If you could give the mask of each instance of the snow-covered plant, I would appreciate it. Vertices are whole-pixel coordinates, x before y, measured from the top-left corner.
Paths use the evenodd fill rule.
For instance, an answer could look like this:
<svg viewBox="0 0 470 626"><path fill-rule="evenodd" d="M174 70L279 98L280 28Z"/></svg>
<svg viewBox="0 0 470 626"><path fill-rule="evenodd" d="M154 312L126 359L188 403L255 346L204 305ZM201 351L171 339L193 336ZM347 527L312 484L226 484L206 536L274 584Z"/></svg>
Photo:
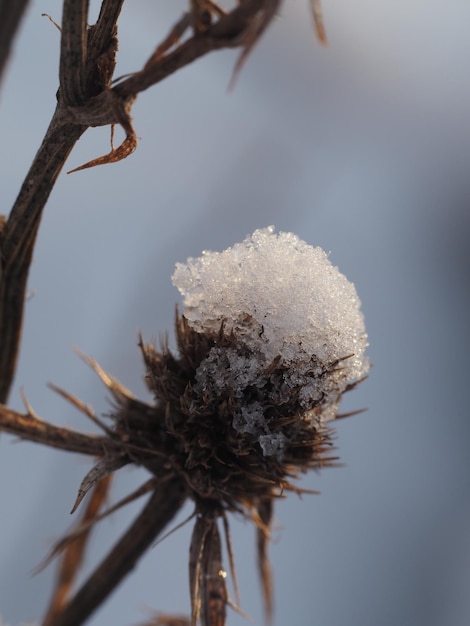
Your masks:
<svg viewBox="0 0 470 626"><path fill-rule="evenodd" d="M38 419L29 407L27 416L12 415L3 427L20 436L100 458L81 483L74 511L91 490L80 524L53 549L52 556L64 551L57 588L68 591L56 595L43 626L79 626L129 572L141 556L168 525L188 498L194 503L195 524L190 549L191 626L225 624L225 606L229 603L218 522L223 520L237 603L238 595L228 530L227 513L239 513L252 521L257 529L258 562L267 616L272 614L271 579L267 553L274 501L288 491L303 492L296 482L301 473L333 463L330 421L336 417L342 395L367 375L369 363L365 355L367 340L360 303L354 287L329 260L321 248L313 248L291 233L275 233L273 226L256 232L222 253L208 252L177 266L172 279L184 297L184 314L176 313L177 354L172 353L166 343L161 347L139 341L146 367L146 382L155 399L150 405L139 400L93 361L88 360L114 397L110 426L97 417L85 404L66 393L60 392L103 429L104 437L85 435L53 426ZM124 504L146 493L152 493L139 516L73 598L65 600L81 559L86 537L94 523ZM147 468L150 478L142 487L103 513L97 514L106 497L110 475L129 463ZM159 624L176 623L173 618L160 618Z"/></svg>
<svg viewBox="0 0 470 626"><path fill-rule="evenodd" d="M258 528L259 562L267 612L271 613L271 599L266 550L274 500L287 490L300 491L292 481L302 472L331 463L330 430L326 424L336 416L341 396L366 375L370 365L365 355L367 340L360 303L354 287L331 263L323 250L311 247L291 233L275 234L273 226L256 232L244 241L221 253L205 252L202 257L178 264L172 280L184 297L184 315L177 314L176 325L179 355L175 356L166 348L160 351L151 346L142 346L148 370L147 380L161 411L165 409L165 435L171 438L171 471L182 476L198 515L191 552L197 554L191 592L194 619L202 615L202 624L211 623L203 617L211 612L208 587L215 584L211 574L215 562L220 571L220 551L216 519L227 511L239 511L251 518ZM216 580L221 589L226 585L220 575Z"/></svg>
<svg viewBox="0 0 470 626"><path fill-rule="evenodd" d="M200 259L189 259L187 264L178 264L172 279L184 297L184 315L189 327L198 334L215 338L208 353L197 367L191 389L192 398L210 398L211 412L224 399L229 402L232 417L231 426L240 436L244 433L255 436L265 456L283 458L285 449L292 445L300 424L310 423L314 429L335 417L341 395L352 384L365 375L369 366L364 354L367 341L360 305L354 286L331 264L323 249L311 247L291 233L275 234L273 226L256 232L243 242L221 253L206 252ZM296 415L300 418L287 426L283 425L287 415Z"/></svg>

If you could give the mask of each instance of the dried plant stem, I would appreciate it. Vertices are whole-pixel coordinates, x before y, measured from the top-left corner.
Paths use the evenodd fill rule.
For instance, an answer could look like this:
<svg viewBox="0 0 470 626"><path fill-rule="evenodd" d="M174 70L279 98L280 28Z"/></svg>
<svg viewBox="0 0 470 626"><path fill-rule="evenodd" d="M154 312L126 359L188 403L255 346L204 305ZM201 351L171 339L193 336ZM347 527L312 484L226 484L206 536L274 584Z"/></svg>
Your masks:
<svg viewBox="0 0 470 626"><path fill-rule="evenodd" d="M186 487L181 478L173 478L160 484L159 489L155 490L145 506L139 515L108 555L91 575L57 618L47 626L81 626L95 610L135 566L140 558L152 544L160 533L164 529L181 507L186 497Z"/></svg>
<svg viewBox="0 0 470 626"><path fill-rule="evenodd" d="M0 236L0 335L1 339L0 360L0 402L6 402L14 374L21 331L27 280L35 241L44 207L56 180L73 146L86 128L71 124L58 125L54 116L41 146L26 177L14 206Z"/></svg>
<svg viewBox="0 0 470 626"><path fill-rule="evenodd" d="M90 523L95 519L103 505L108 495L111 482L111 476L106 476L95 486L79 525L88 525L86 529L72 541L66 547L60 563L57 584L47 612L43 622L43 626L50 626L60 614L66 603L70 595L71 590L84 556L87 541L91 531L92 526Z"/></svg>
<svg viewBox="0 0 470 626"><path fill-rule="evenodd" d="M156 479L152 478L138 488L133 492L105 510L100 513L96 513L93 517L83 517L81 521L68 533L60 540L56 543L49 554L33 573L37 573L49 565L50 562L65 551L69 545L84 534L88 533L97 523L115 512L124 506L130 503L154 490L155 482ZM164 539L164 535L160 540Z"/></svg>
<svg viewBox="0 0 470 626"><path fill-rule="evenodd" d="M64 428L58 427L43 421L30 413L22 414L0 404L0 431L6 432L26 440L70 452L74 452L94 456L102 456L107 453L119 453L122 449L122 445L105 436L87 435Z"/></svg>
<svg viewBox="0 0 470 626"><path fill-rule="evenodd" d="M115 24L110 22L111 16L116 18L123 0L115 0L112 4L116 9L114 13L102 12L94 31L88 36L86 30L88 2L83 1L64 0L61 42L60 75L61 79L59 102L40 148L24 181L17 199L8 218L0 231L0 403L6 403L14 375L20 339L27 280L36 237L44 207L60 172L75 143L87 128L87 124L78 124L73 120L67 120L63 113L65 107L83 102L83 79L87 80L88 97L96 95L99 84L99 73L104 74L107 79L111 78L114 56L98 67L98 58L84 58L83 51L89 38L89 52L104 54L112 47ZM80 68L74 67L78 61Z"/></svg>

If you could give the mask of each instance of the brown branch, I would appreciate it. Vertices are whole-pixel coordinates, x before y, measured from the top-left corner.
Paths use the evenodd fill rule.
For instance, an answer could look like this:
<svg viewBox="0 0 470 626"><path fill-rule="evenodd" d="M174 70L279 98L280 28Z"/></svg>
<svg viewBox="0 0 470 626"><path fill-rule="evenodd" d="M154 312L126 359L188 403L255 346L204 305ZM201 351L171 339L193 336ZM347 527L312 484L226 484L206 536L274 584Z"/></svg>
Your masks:
<svg viewBox="0 0 470 626"><path fill-rule="evenodd" d="M165 78L209 52L225 48L244 47L245 43L244 38L252 22L256 17L258 13L270 10L273 4L279 5L279 0L245 0L247 1L220 18L215 24L204 31L204 33L195 35L171 53L156 59L150 57L142 71L136 73L114 87L113 91L122 99L139 93L156 84Z"/></svg>
<svg viewBox="0 0 470 626"><path fill-rule="evenodd" d="M84 520L85 518L55 544L50 552L39 566L32 572L36 574L49 565L51 561L66 550L68 546L79 538L85 533L90 533L96 524L126 505L154 490L156 482L156 478L151 478L138 488L101 513L95 515L93 518Z"/></svg>
<svg viewBox="0 0 470 626"><path fill-rule="evenodd" d="M103 0L98 19L95 25L90 28L88 39L88 56L91 60L97 58L103 51L108 49L112 38L116 35L116 24L122 8L124 0Z"/></svg>
<svg viewBox="0 0 470 626"><path fill-rule="evenodd" d="M87 28L88 0L64 0L63 5L61 39L61 47L59 69L59 75L61 94L61 98L66 105L79 105L86 100L85 68L87 53L86 45L87 41Z"/></svg>
<svg viewBox="0 0 470 626"><path fill-rule="evenodd" d="M45 617L43 626L50 626L58 616L63 609L70 595L71 589L83 560L88 539L92 528L91 524L97 516L105 501L108 495L112 476L108 476L104 478L94 487L93 492L83 515L78 525L88 527L66 546L59 567L57 583Z"/></svg>
<svg viewBox="0 0 470 626"><path fill-rule="evenodd" d="M5 403L14 377L21 331L27 279L36 237L44 207L57 178L71 150L89 125L73 119L67 119L67 105L81 103L87 94L89 98L97 94L97 89L108 88L114 67L117 44L115 37L115 25L110 22L111 18L116 18L122 5L122 0L109 1L103 4L99 23L91 35L93 59L83 59L87 39L86 22L86 11L88 3L84 1L65 0L61 44L60 76L61 80L58 105L40 148L27 175L8 219L0 231L0 403Z"/></svg>
<svg viewBox="0 0 470 626"><path fill-rule="evenodd" d="M1 80L11 51L12 45L22 18L28 4L28 0L0 0L0 80Z"/></svg>
<svg viewBox="0 0 470 626"><path fill-rule="evenodd" d="M35 241L43 209L55 182L73 146L86 128L75 125L58 125L54 117L39 150L27 175L11 213L0 235L0 336L1 340L0 357L0 402L6 402L14 375L20 338L27 279Z"/></svg>
<svg viewBox="0 0 470 626"><path fill-rule="evenodd" d="M81 626L96 609L119 584L136 565L138 561L180 509L186 497L186 488L181 478L174 478L168 481L160 483L160 488L154 492L139 515L103 561L91 575L57 618L47 626Z"/></svg>
<svg viewBox="0 0 470 626"><path fill-rule="evenodd" d="M108 453L122 453L122 444L107 437L79 433L68 429L55 426L41 420L30 413L22 414L0 404L0 431L15 435L22 439L66 451L96 456L102 456Z"/></svg>

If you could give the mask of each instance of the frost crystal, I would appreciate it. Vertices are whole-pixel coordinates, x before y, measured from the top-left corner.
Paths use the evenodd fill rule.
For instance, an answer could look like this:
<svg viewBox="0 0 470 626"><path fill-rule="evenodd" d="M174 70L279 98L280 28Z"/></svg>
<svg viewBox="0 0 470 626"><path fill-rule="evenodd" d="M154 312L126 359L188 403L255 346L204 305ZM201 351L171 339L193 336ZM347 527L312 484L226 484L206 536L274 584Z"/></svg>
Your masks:
<svg viewBox="0 0 470 626"><path fill-rule="evenodd" d="M282 404L291 401L293 392L303 414L313 416L313 409L322 422L333 418L343 391L367 373L370 366L364 352L368 344L359 300L354 285L333 266L322 249L312 247L291 233L275 233L273 226L255 232L242 242L222 252L204 252L201 257L176 266L173 281L184 298L184 314L192 328L199 333L217 335L222 327L224 335L236 338L236 348L213 347L198 369L195 385L200 394L208 390L221 397L226 397L228 389L235 402L233 425L238 432L255 432L265 455L280 455L286 439L280 432L272 432L259 400L269 392L271 402Z"/></svg>

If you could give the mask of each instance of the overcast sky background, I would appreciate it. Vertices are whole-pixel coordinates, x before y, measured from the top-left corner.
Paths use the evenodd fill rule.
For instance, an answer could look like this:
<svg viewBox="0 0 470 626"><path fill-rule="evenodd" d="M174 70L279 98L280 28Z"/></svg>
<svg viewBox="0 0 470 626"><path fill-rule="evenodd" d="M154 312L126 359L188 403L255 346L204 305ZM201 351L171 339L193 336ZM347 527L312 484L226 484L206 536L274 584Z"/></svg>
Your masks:
<svg viewBox="0 0 470 626"><path fill-rule="evenodd" d="M221 250L270 223L330 252L332 261L354 282L363 304L373 366L369 379L345 400L343 410L369 407L367 412L339 423L337 445L344 467L306 476L301 485L323 491L321 496L292 497L278 504L272 554L275 577L276 626L467 626L470 621L470 541L468 368L469 342L470 120L469 39L470 5L466 0L388 0L325 0L323 8L331 47L323 50L313 38L307 0L286 0L278 19L249 58L233 93L226 93L237 52L222 52L206 57L138 97L133 113L139 148L127 161L60 177L46 208L32 266L21 353L11 405L21 409L20 388L43 419L89 431L91 425L45 386L51 380L104 412L108 406L103 386L71 349L77 345L143 399L148 397L142 381L143 369L136 344L139 329L147 340L172 332L174 307L180 296L170 282L174 264L207 249ZM31 572L72 521L69 514L79 483L90 466L88 459L24 443L3 434L0 441L0 613L8 625L41 617L52 589L54 566L33 577ZM24 21L0 96L2 212L8 213L54 110L60 35L41 12L60 20L59 3L34 0ZM144 621L150 610L189 613L187 569L190 523L150 551L136 570L89 622L90 626L129 625ZM120 22L119 75L138 69L187 4L183 2L138 0L126 3ZM236 518L231 524L243 609L262 625L262 608L254 560L254 529ZM102 523L87 556L88 572L141 508L141 501ZM109 151L109 129L91 129L83 136L66 165L68 170ZM114 500L145 480L144 471L122 470L112 490ZM231 610L228 626L248 623Z"/></svg>

